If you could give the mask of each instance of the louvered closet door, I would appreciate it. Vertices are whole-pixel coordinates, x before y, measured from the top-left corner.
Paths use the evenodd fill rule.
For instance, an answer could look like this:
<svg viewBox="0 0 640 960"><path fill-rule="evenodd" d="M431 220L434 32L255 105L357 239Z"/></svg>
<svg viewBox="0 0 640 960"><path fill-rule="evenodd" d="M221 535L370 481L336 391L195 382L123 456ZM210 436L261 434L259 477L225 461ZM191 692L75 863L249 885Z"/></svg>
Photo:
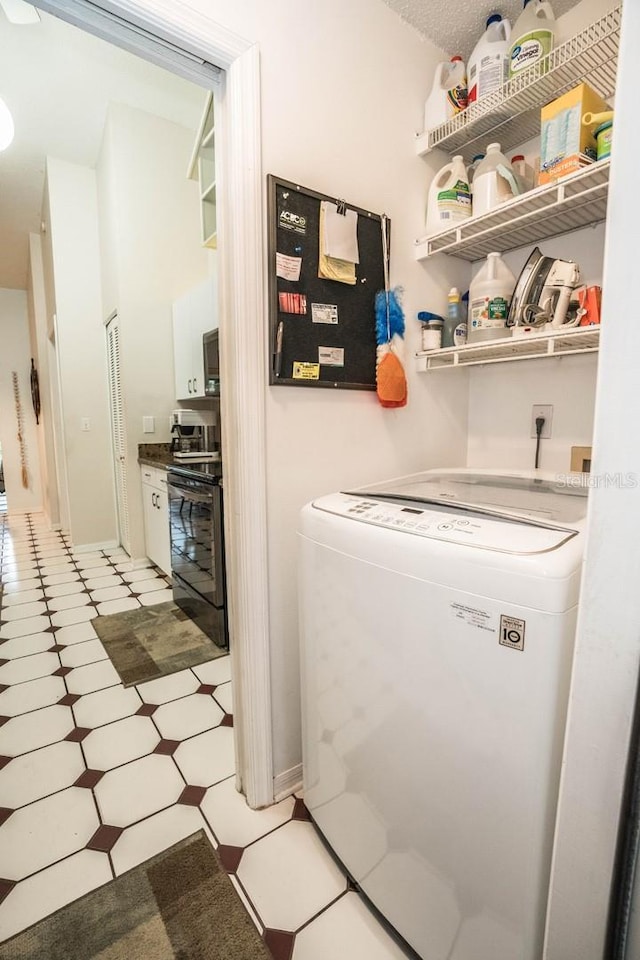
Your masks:
<svg viewBox="0 0 640 960"><path fill-rule="evenodd" d="M125 550L130 551L128 494L127 489L126 454L126 435L120 367L119 325L117 315L107 325L107 342L112 440L120 541Z"/></svg>

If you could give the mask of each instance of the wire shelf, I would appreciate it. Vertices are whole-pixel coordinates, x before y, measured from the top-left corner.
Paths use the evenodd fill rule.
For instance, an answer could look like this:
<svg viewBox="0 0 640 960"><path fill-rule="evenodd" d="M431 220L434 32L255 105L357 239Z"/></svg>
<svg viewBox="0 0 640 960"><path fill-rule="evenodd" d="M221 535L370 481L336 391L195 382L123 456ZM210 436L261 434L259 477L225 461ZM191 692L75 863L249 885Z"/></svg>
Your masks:
<svg viewBox="0 0 640 960"><path fill-rule="evenodd" d="M491 252L503 252L603 221L606 217L610 164L608 159L595 163L560 180L539 187L507 202L483 215L460 222L455 227L415 242L415 259L424 260L438 253L444 253L469 261L476 261Z"/></svg>
<svg viewBox="0 0 640 960"><path fill-rule="evenodd" d="M566 42L552 50L548 55L521 75L510 80L496 91L443 124L417 137L415 150L421 157L436 147L452 155L461 154L467 164L477 153L484 152L489 138L500 142L504 152L540 134L540 108L582 81L588 82L604 99L611 98L615 89L622 6L618 6Z"/></svg>
<svg viewBox="0 0 640 960"><path fill-rule="evenodd" d="M523 360L538 359L596 352L599 348L600 326L571 328L569 332L558 331L551 334L533 334L516 338L512 337L426 352L416 353L416 365L419 372L440 369L456 369L469 366L485 365Z"/></svg>

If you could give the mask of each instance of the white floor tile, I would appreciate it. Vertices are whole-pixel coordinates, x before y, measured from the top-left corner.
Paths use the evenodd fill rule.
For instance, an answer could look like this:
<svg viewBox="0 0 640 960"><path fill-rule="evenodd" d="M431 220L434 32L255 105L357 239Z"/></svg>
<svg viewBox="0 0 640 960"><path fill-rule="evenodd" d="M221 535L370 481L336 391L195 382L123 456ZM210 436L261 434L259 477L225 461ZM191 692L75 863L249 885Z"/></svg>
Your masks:
<svg viewBox="0 0 640 960"><path fill-rule="evenodd" d="M348 892L296 935L292 960L325 960L329 956L337 960L406 960L406 953L391 939L356 892Z"/></svg>
<svg viewBox="0 0 640 960"><path fill-rule="evenodd" d="M0 629L0 640L9 639L20 636L24 636L44 631L48 629L50 625L50 619L46 616L36 616L3 625Z"/></svg>
<svg viewBox="0 0 640 960"><path fill-rule="evenodd" d="M133 583L157 578L157 575L153 569L147 568L138 569L128 572L123 572L122 576L125 581L129 583Z"/></svg>
<svg viewBox="0 0 640 960"><path fill-rule="evenodd" d="M230 875L229 878L252 921L260 934L262 936L264 932L264 927L261 922L250 903L245 893L235 875Z"/></svg>
<svg viewBox="0 0 640 960"><path fill-rule="evenodd" d="M144 702L152 704L162 704L195 693L200 684L197 678L188 669L177 673L141 684L137 685L137 689Z"/></svg>
<svg viewBox="0 0 640 960"><path fill-rule="evenodd" d="M39 678L52 675L61 666L57 654L43 652L12 660L0 667L0 684L12 685Z"/></svg>
<svg viewBox="0 0 640 960"><path fill-rule="evenodd" d="M103 822L112 825L124 827L134 823L175 803L184 789L184 783L170 757L153 754L108 772L95 787L95 793Z"/></svg>
<svg viewBox="0 0 640 960"><path fill-rule="evenodd" d="M112 686L121 682L118 673L112 665L110 660L106 660L76 668L65 678L69 692L80 695L92 692Z"/></svg>
<svg viewBox="0 0 640 960"><path fill-rule="evenodd" d="M19 883L11 892L0 906L0 940L6 939L112 879L108 856L97 851L83 850L61 862Z"/></svg>
<svg viewBox="0 0 640 960"><path fill-rule="evenodd" d="M10 595L15 595L23 592L36 590L40 588L42 584L39 578L33 578L31 579L18 579L11 582L4 582L4 595L5 599Z"/></svg>
<svg viewBox="0 0 640 960"><path fill-rule="evenodd" d="M144 569L148 569L152 566L150 561L138 561L122 560L116 562L114 565L116 570L120 573L130 573L136 571L140 571Z"/></svg>
<svg viewBox="0 0 640 960"><path fill-rule="evenodd" d="M80 574L74 569L70 572L54 574L43 574L43 583L45 587L52 586L74 582L80 582Z"/></svg>
<svg viewBox="0 0 640 960"><path fill-rule="evenodd" d="M205 826L202 818L197 808L183 805L175 805L125 830L112 849L111 856L116 875L120 875L201 829Z"/></svg>
<svg viewBox="0 0 640 960"><path fill-rule="evenodd" d="M43 561L40 565L43 577L48 576L67 574L75 571L75 568L70 561L62 562L56 559Z"/></svg>
<svg viewBox="0 0 640 960"><path fill-rule="evenodd" d="M91 791L83 788L72 787L40 800L13 813L0 829L0 861L3 865L3 872L6 879L19 880L76 852L84 847L98 828L99 822Z"/></svg>
<svg viewBox="0 0 640 960"><path fill-rule="evenodd" d="M232 686L230 682L218 685L217 685L215 690L214 697L216 701L226 713L233 714L233 707Z"/></svg>
<svg viewBox="0 0 640 960"><path fill-rule="evenodd" d="M85 587L81 580L76 580L70 582L46 587L44 592L47 599L51 599L70 596L84 591Z"/></svg>
<svg viewBox="0 0 640 960"><path fill-rule="evenodd" d="M35 617L47 613L47 604L42 601L36 601L30 603L20 604L16 606L10 606L2 609L1 619L5 622L13 622L31 617Z"/></svg>
<svg viewBox="0 0 640 960"><path fill-rule="evenodd" d="M113 574L111 575L103 576L86 580L84 586L90 591L98 590L122 586L123 584L122 578L118 575Z"/></svg>
<svg viewBox="0 0 640 960"><path fill-rule="evenodd" d="M235 770L235 760L233 730L228 727L219 727L198 735L180 744L173 756L188 784L198 786L210 786L230 776Z"/></svg>
<svg viewBox="0 0 640 960"><path fill-rule="evenodd" d="M11 640L5 641L0 645L0 658L5 659L13 659L28 656L46 651L54 645L55 641L51 633L39 633L27 636L15 638Z"/></svg>
<svg viewBox="0 0 640 960"><path fill-rule="evenodd" d="M77 550L71 550L71 556L78 565L82 565L82 561L90 561L98 559L100 560L104 558L102 553L98 551L84 552Z"/></svg>
<svg viewBox="0 0 640 960"><path fill-rule="evenodd" d="M197 693L163 705L153 715L154 722L160 731L162 737L167 739L182 740L218 726L224 715L222 711L211 697Z"/></svg>
<svg viewBox="0 0 640 960"><path fill-rule="evenodd" d="M73 717L69 707L56 704L14 717L0 727L0 755L16 756L63 739L74 727Z"/></svg>
<svg viewBox="0 0 640 960"><path fill-rule="evenodd" d="M244 847L290 820L294 805L294 799L289 797L277 804L262 810L252 810L247 804L245 797L236 790L235 776L209 788L201 804L201 809L220 844Z"/></svg>
<svg viewBox="0 0 640 960"><path fill-rule="evenodd" d="M55 612L72 609L84 606L90 603L91 597L86 593L77 592L70 595L57 597L49 599L47 604L50 611Z"/></svg>
<svg viewBox="0 0 640 960"><path fill-rule="evenodd" d="M113 560L123 561L124 560L130 559L128 554L126 552L122 547L113 548L107 549L103 551L104 555L107 556Z"/></svg>
<svg viewBox="0 0 640 960"><path fill-rule="evenodd" d="M96 590L91 592L91 600L96 603L101 603L107 601L121 599L131 596L131 591L129 587L123 584L120 584Z"/></svg>
<svg viewBox="0 0 640 960"><path fill-rule="evenodd" d="M98 604L96 610L98 615L103 616L139 608L140 605L136 598L129 597L128 598L103 602Z"/></svg>
<svg viewBox="0 0 640 960"><path fill-rule="evenodd" d="M324 847L311 822L292 821L245 849L237 874L266 927L283 930L295 930L346 890L346 879Z"/></svg>
<svg viewBox="0 0 640 960"><path fill-rule="evenodd" d="M3 564L2 571L2 579L8 582L23 579L27 579L36 575L37 569L35 562L24 562L20 562Z"/></svg>
<svg viewBox="0 0 640 960"><path fill-rule="evenodd" d="M2 607L3 611L7 608L17 605L27 605L35 601L43 600L44 596L42 589L30 589L4 595L2 599Z"/></svg>
<svg viewBox="0 0 640 960"><path fill-rule="evenodd" d="M108 558L102 556L90 559L84 559L76 558L75 562L77 566L81 571L92 570L96 570L103 567L111 569L111 565Z"/></svg>
<svg viewBox="0 0 640 960"><path fill-rule="evenodd" d="M69 555L64 547L58 547L52 546L47 548L43 547L36 550L36 555L39 561L59 560L61 562L65 562L69 559Z"/></svg>
<svg viewBox="0 0 640 960"><path fill-rule="evenodd" d="M166 590L167 584L164 578L158 576L156 578L138 581L131 585L136 593L143 594Z"/></svg>
<svg viewBox="0 0 640 960"><path fill-rule="evenodd" d="M67 693L63 678L49 676L20 684L9 688L0 694L0 716L18 716L43 707L56 704Z"/></svg>
<svg viewBox="0 0 640 960"><path fill-rule="evenodd" d="M97 634L91 623L85 622L86 623L75 624L56 629L53 634L55 643L67 646L96 638Z"/></svg>
<svg viewBox="0 0 640 960"><path fill-rule="evenodd" d="M192 668L197 677L200 679L201 683L215 685L221 684L231 680L231 669L229 655L205 663Z"/></svg>
<svg viewBox="0 0 640 960"><path fill-rule="evenodd" d="M15 758L0 771L0 806L15 809L71 786L86 768L79 743L65 741L61 741Z"/></svg>
<svg viewBox="0 0 640 960"><path fill-rule="evenodd" d="M94 639L79 644L75 644L68 647L59 654L62 666L74 668L90 664L109 659L107 653L99 639Z"/></svg>
<svg viewBox="0 0 640 960"><path fill-rule="evenodd" d="M173 601L173 592L169 589L163 589L143 594L138 598L141 606L149 606ZM134 583L131 587L134 588L138 585ZM151 581L142 581L146 583Z"/></svg>
<svg viewBox="0 0 640 960"><path fill-rule="evenodd" d="M97 770L108 770L150 754L158 744L160 737L151 719L143 716L131 716L94 730L82 741L88 767Z"/></svg>
<svg viewBox="0 0 640 960"><path fill-rule="evenodd" d="M56 612L51 615L51 622L54 627L60 627L89 621L98 615L95 608L86 606Z"/></svg>
<svg viewBox="0 0 640 960"><path fill-rule="evenodd" d="M102 726L135 714L140 707L142 702L134 687L125 688L120 685L112 687L82 696L73 706L74 715L78 726L93 728Z"/></svg>

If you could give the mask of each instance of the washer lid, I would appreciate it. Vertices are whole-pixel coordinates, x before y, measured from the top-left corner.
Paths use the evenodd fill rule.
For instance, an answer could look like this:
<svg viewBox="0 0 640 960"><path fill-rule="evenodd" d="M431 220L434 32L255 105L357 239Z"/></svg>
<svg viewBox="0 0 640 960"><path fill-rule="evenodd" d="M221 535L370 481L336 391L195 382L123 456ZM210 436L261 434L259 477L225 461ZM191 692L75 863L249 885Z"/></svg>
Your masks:
<svg viewBox="0 0 640 960"><path fill-rule="evenodd" d="M435 471L416 474L348 492L387 499L400 499L423 503L445 504L449 506L500 517L519 518L533 522L555 526L574 525L584 519L586 514L588 489L577 480L575 486L549 478L526 475L512 475L462 470L445 472Z"/></svg>

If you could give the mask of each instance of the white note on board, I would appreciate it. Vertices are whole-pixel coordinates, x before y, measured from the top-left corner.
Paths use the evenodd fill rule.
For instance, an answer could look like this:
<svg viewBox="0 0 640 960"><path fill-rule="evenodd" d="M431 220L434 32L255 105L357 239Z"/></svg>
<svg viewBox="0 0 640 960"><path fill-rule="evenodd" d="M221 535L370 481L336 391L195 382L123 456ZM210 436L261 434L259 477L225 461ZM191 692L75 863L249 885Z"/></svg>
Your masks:
<svg viewBox="0 0 640 960"><path fill-rule="evenodd" d="M346 210L344 215L339 213L337 205L328 201L321 201L324 209L324 254L329 257L346 261L355 264L359 263L359 254L357 232L358 216L355 210Z"/></svg>

